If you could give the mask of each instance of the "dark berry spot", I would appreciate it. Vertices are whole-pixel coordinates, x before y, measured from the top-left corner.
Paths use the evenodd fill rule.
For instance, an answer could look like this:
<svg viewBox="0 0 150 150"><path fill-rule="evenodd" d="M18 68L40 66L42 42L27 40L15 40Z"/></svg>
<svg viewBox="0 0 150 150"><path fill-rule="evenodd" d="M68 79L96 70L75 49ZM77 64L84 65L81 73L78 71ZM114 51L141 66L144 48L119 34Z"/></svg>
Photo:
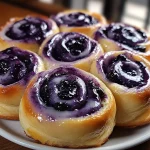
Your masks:
<svg viewBox="0 0 150 150"><path fill-rule="evenodd" d="M9 69L9 62L5 60L0 60L0 75L5 74L6 74Z"/></svg>
<svg viewBox="0 0 150 150"><path fill-rule="evenodd" d="M80 38L69 39L66 43L66 45L68 49L69 51L70 49L70 53L75 56L77 56L81 54L85 49L86 47L85 48L86 40L84 37L80 37Z"/></svg>
<svg viewBox="0 0 150 150"><path fill-rule="evenodd" d="M66 81L62 81L58 86L57 84L58 92L58 96L63 100L70 100L75 97L77 96L77 87L78 89L76 81L70 81L64 80Z"/></svg>
<svg viewBox="0 0 150 150"><path fill-rule="evenodd" d="M54 108L59 111L64 111L68 110L69 106L66 104L62 102L57 102L59 103L55 103Z"/></svg>

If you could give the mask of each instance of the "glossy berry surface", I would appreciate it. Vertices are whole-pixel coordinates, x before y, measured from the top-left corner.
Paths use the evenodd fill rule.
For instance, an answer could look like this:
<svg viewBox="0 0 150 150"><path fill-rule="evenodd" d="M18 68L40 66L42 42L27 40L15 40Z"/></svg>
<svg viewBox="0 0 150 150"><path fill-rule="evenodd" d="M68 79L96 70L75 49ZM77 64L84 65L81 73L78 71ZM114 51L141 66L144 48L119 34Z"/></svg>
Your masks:
<svg viewBox="0 0 150 150"><path fill-rule="evenodd" d="M92 52L94 53L97 49L97 45L98 45L95 41L88 38L88 37L78 33L72 32L68 32L70 33L59 33L53 36L45 45L43 49L43 54L48 58L50 58L52 56L54 60L65 62L70 62L78 60L89 56Z"/></svg>
<svg viewBox="0 0 150 150"><path fill-rule="evenodd" d="M121 54L116 57L113 57L109 59L105 59L103 65L103 69L107 79L112 82L117 83L120 85L122 85L129 88L133 88L135 87L139 88L147 84L149 77L148 71L144 63L138 61L134 61L134 59L132 59L132 57L125 53L126 54Z"/></svg>
<svg viewBox="0 0 150 150"><path fill-rule="evenodd" d="M46 22L46 21L40 18L34 17L27 17L23 19L18 21L11 25L10 29L9 27L5 34L8 37L14 40L22 40L26 42L33 41L37 42L37 43L41 44L46 37L50 34L51 27L50 22Z"/></svg>
<svg viewBox="0 0 150 150"><path fill-rule="evenodd" d="M109 25L104 27L100 27L96 33L95 36L95 40L98 40L100 38L106 38L116 41L114 42L118 42L122 49L133 50L141 52L145 52L145 46L139 45L142 43L147 41L147 36L145 32L141 31L141 30L131 26L125 24L117 23L113 23Z"/></svg>
<svg viewBox="0 0 150 150"><path fill-rule="evenodd" d="M98 23L98 20L95 18L87 14L80 12L77 12L73 13L65 14L59 15L59 14L54 17L54 19L59 27L61 25L66 25L71 27L72 26L79 27L83 26L87 26L92 25Z"/></svg>
<svg viewBox="0 0 150 150"><path fill-rule="evenodd" d="M12 84L19 81L24 78L25 78L26 82L28 81L29 75L34 74L34 69L36 69L36 65L35 64L37 61L35 57L32 53L25 51L23 51L15 47L12 47L0 52L0 84L5 85L7 85Z"/></svg>

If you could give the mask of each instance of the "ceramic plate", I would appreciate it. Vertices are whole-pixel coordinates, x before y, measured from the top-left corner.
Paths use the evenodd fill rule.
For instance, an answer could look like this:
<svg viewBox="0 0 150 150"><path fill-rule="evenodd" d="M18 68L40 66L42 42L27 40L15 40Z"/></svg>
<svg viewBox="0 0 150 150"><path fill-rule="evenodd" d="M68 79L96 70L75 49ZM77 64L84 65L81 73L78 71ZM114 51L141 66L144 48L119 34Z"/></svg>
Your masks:
<svg viewBox="0 0 150 150"><path fill-rule="evenodd" d="M109 139L103 146L96 148L91 148L87 150L119 150L131 147L136 145L146 140L150 139L150 125L149 125L134 129L123 129L115 128L115 129ZM19 122L20 121L12 121L4 120L0 120L0 135L9 140L20 145L33 149L40 150L62 150L65 148L56 148L44 145L37 143L33 140L27 137L24 132ZM69 150L71 150L70 148Z"/></svg>

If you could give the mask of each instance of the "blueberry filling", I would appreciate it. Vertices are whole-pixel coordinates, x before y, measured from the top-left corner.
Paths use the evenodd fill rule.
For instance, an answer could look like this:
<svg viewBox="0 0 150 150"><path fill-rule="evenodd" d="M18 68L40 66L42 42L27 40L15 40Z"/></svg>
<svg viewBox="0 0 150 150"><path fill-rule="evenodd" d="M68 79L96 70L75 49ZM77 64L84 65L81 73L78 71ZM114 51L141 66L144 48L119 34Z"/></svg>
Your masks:
<svg viewBox="0 0 150 150"><path fill-rule="evenodd" d="M6 74L9 68L10 63L6 60L2 59L4 60L0 60L0 75Z"/></svg>
<svg viewBox="0 0 150 150"><path fill-rule="evenodd" d="M40 100L39 100L41 104L49 109L54 108L56 112L57 111L63 111L61 112L68 111L75 112L73 113L69 113L69 115L76 117L89 115L99 110L102 106L101 102L106 98L106 96L104 92L100 87L98 83L94 83L97 81L94 81L85 77L85 78L75 69L58 68L58 69L53 72L54 73L50 75L45 78L40 85L39 94ZM81 110L81 114L77 112Z"/></svg>
<svg viewBox="0 0 150 150"><path fill-rule="evenodd" d="M22 40L27 41L32 40L30 41L35 41L40 44L41 44L46 37L50 34L51 27L50 27L49 23L39 18L33 17L27 17L23 19L14 23L6 32L5 35L10 38L14 40Z"/></svg>
<svg viewBox="0 0 150 150"><path fill-rule="evenodd" d="M72 111L76 109L78 109L83 106L86 102L84 99L85 99L85 92L81 90L80 89L82 85L79 84L77 80L81 80L77 78L77 79L72 75L69 77L65 75L66 76L62 75L64 76L59 77L55 77L57 78L50 81L49 80L44 83L41 87L41 91L40 92L41 96L41 100L43 101L45 105L50 107L51 106L55 108L56 110L61 111L66 111L64 110ZM54 80L60 80L58 79L62 77L63 79L63 80L57 83L58 82ZM47 90L47 93L43 92ZM86 85L83 85L84 89L85 88L84 86ZM46 90L45 88L46 86ZM48 85L50 86L47 86ZM53 100L54 99L56 100Z"/></svg>
<svg viewBox="0 0 150 150"><path fill-rule="evenodd" d="M92 52L96 50L96 42L95 42L91 40L87 37L81 34L77 33L70 32L72 33L59 33L53 36L46 44L43 51L44 55L48 57L49 59L52 55L53 59L54 59L58 61L69 62L75 61L86 57L90 55Z"/></svg>
<svg viewBox="0 0 150 150"><path fill-rule="evenodd" d="M77 12L73 13L60 15L59 14L54 17L54 19L58 26L59 26L63 24L69 26L78 26L76 27L80 26L78 27L82 26L86 26L93 25L98 23L98 20L95 18L89 15L85 14L81 12Z"/></svg>
<svg viewBox="0 0 150 150"><path fill-rule="evenodd" d="M20 80L25 77L27 83L28 78L27 77L29 74L34 72L34 62L36 62L36 60L34 56L28 52L22 51L20 49L13 47L12 47L0 52L0 84L5 85L9 85L14 83Z"/></svg>
<svg viewBox="0 0 150 150"><path fill-rule="evenodd" d="M71 54L74 56L78 56L83 52L86 47L86 42L89 42L87 41L89 40L84 37L76 37L72 39L68 39L70 40L66 41L66 44L65 44L68 49L69 49Z"/></svg>
<svg viewBox="0 0 150 150"><path fill-rule="evenodd" d="M77 92L78 86L77 82L75 80L73 81L63 80L65 81L61 81L60 84L57 85L58 93L59 98L63 100L70 100L75 97L77 96Z"/></svg>
<svg viewBox="0 0 150 150"><path fill-rule="evenodd" d="M132 59L127 56L129 55L122 54L120 55L119 55L115 58L111 58L107 64L106 64L104 60L103 67L102 65L105 74L107 78L108 79L112 82L117 83L124 86L129 87L127 88L141 87L147 84L149 77L149 75L146 69L146 66L141 62L132 60Z"/></svg>
<svg viewBox="0 0 150 150"><path fill-rule="evenodd" d="M139 45L140 44L147 41L148 38L147 37L146 33L134 27L123 24L117 23L113 23L108 26L104 27L100 27L98 31L97 31L95 35L95 39L98 40L100 36L101 37L108 38L113 40L121 44L122 49L133 50L141 52L145 52L146 48L145 46Z"/></svg>

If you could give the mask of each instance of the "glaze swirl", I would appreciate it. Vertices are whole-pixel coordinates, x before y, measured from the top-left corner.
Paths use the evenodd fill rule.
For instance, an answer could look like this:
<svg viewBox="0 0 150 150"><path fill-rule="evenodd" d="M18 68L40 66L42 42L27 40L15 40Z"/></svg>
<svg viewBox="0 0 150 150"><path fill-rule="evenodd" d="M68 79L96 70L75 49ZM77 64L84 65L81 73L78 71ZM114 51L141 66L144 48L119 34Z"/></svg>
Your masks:
<svg viewBox="0 0 150 150"><path fill-rule="evenodd" d="M149 72L145 64L139 61L134 60L131 54L126 52L115 57L116 56L107 56L107 54L104 58L100 58L97 62L98 67L102 66L101 67L104 72L105 75L108 80L114 83L116 83L120 85L122 85L129 88L139 88L146 85L148 83L149 77Z"/></svg>
<svg viewBox="0 0 150 150"><path fill-rule="evenodd" d="M108 52L106 53L97 60L93 62L90 72L97 77L105 83L107 87L111 90L115 98L117 108L116 119L116 126L127 127L127 128L132 127L136 127L144 125L149 124L150 120L149 111L150 113L150 105L149 101L150 95L150 65L149 61L142 56L135 52L126 50L122 50L118 51L114 51Z"/></svg>
<svg viewBox="0 0 150 150"><path fill-rule="evenodd" d="M45 38L51 34L52 24L50 20L43 19L38 17L34 17L28 16L20 20L15 22L9 27L5 33L5 35L11 39L16 40L22 40L26 42L30 42L30 41L34 42L38 42L36 43L41 44Z"/></svg>
<svg viewBox="0 0 150 150"><path fill-rule="evenodd" d="M61 67L56 69L51 72L44 72L40 74L35 84L34 88L31 89L31 98L33 105L36 105L36 109L40 110L43 115L44 112L45 116L55 120L64 118L81 117L89 115L98 111L102 106L102 102L106 97L106 95L99 85L96 80L92 79L91 78L91 77L86 76L78 70L74 68L65 67Z"/></svg>
<svg viewBox="0 0 150 150"><path fill-rule="evenodd" d="M145 32L135 27L120 23L113 23L107 26L103 26L98 29L95 34L94 37L95 40L99 40L101 38L107 38L114 41L118 43L118 45L122 48L120 49L132 50L144 53L146 50L146 46L140 44L147 42L148 40L148 38Z"/></svg>
<svg viewBox="0 0 150 150"><path fill-rule="evenodd" d="M70 27L76 26L77 27L86 26L93 25L98 23L98 20L92 16L84 13L82 12L71 12L73 13L63 14L59 14L53 17L53 18L59 27L61 25L66 25Z"/></svg>
<svg viewBox="0 0 150 150"><path fill-rule="evenodd" d="M45 45L43 49L43 53L46 57L50 59L52 56L54 60L65 62L71 62L76 61L80 59L82 59L89 56L93 53L95 52L96 53L98 45L94 40L90 39L86 36L82 34L74 32L70 32L66 33L59 33L53 36Z"/></svg>

